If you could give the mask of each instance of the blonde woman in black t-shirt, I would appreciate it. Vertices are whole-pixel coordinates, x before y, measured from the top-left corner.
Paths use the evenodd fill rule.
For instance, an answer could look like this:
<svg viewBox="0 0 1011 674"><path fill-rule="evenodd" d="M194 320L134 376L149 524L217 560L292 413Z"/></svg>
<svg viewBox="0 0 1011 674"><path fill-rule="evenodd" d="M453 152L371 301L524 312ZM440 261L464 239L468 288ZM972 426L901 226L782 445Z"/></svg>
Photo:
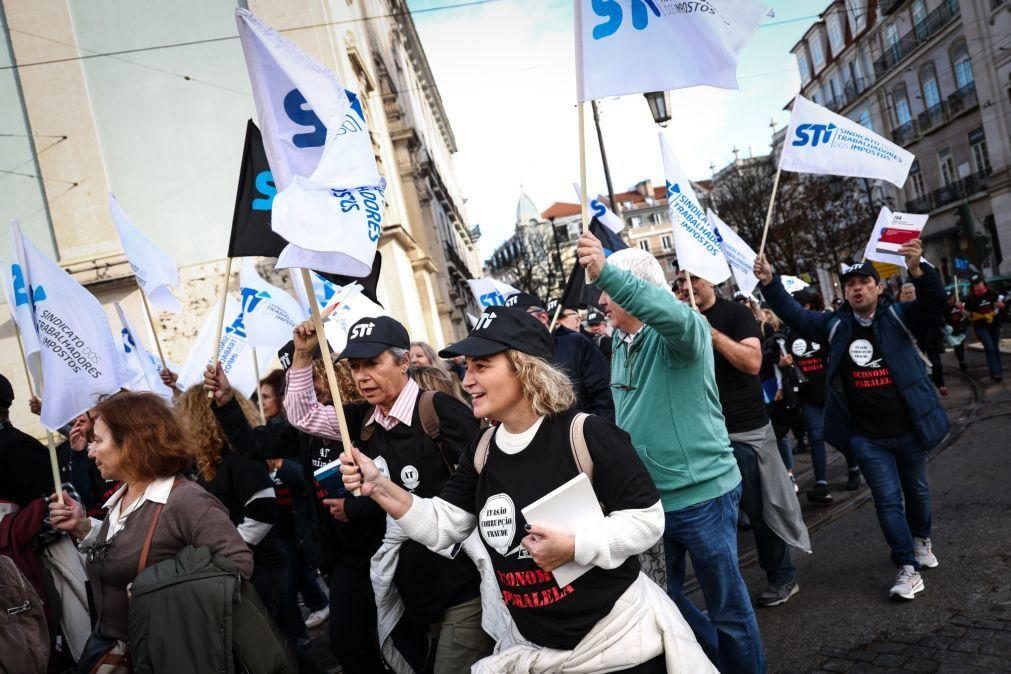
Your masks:
<svg viewBox="0 0 1011 674"><path fill-rule="evenodd" d="M570 409L575 399L568 378L548 364L553 349L551 338L536 319L517 308L489 307L468 338L439 352L442 357L466 355L468 368L464 386L473 398L474 414L500 423L465 453L458 469L437 498L426 499L410 494L385 477L367 457L354 449L352 458L342 455L345 486L372 498L392 516L407 535L436 551L464 542L476 529L490 560L493 591L482 593L486 617L504 602L510 620L493 634L498 642L495 654L476 663L474 672L524 671L528 672L607 671L638 672L715 671L677 609L661 588L640 572L637 555L653 546L664 530L664 514L657 491L626 433L611 423L590 415L584 419L583 433L591 465L578 465L569 436L578 413ZM525 520L522 509L577 476L586 471L605 516L602 525L570 535ZM572 561L592 568L573 582L559 587L551 572Z"/></svg>

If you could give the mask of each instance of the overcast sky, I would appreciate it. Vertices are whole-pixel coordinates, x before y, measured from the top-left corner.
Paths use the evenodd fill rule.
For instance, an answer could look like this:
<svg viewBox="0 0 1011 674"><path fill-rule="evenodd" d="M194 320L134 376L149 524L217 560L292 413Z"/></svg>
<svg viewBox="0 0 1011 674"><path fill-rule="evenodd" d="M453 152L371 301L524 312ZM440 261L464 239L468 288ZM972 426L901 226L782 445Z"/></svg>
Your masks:
<svg viewBox="0 0 1011 674"><path fill-rule="evenodd" d="M480 244L483 259L513 231L516 205L521 185L542 211L555 201L576 201L572 183L578 180L578 139L576 122L572 0L493 0L478 4L463 4L468 0L408 0L457 140L456 166L470 224L480 224L483 234ZM739 68L740 92L701 87L672 92L674 149L691 177L699 179L710 176L710 164L720 167L732 160L735 145L744 155L768 153L772 118L780 128L789 120L782 108L800 87L794 59L789 51L828 3L817 0L763 0L775 11L742 53ZM623 191L644 178L660 179L662 169L655 127L643 96L607 99L599 103L602 129L615 191ZM607 193L588 105L588 184L592 193Z"/></svg>

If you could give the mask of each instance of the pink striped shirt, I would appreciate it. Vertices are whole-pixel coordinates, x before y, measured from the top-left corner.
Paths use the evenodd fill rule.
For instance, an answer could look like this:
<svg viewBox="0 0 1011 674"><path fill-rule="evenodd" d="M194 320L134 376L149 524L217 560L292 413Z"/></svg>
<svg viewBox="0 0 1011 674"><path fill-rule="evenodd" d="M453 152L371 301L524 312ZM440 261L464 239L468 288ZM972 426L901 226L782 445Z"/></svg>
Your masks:
<svg viewBox="0 0 1011 674"><path fill-rule="evenodd" d="M312 366L303 368L290 368L286 375L287 383L283 402L288 422L298 429L311 434L334 439L340 439L340 432L336 413L332 405L323 405L317 399L313 385ZM377 405L374 413L367 423L377 423L388 431L399 423L410 425L420 388L413 379L409 379L387 416Z"/></svg>

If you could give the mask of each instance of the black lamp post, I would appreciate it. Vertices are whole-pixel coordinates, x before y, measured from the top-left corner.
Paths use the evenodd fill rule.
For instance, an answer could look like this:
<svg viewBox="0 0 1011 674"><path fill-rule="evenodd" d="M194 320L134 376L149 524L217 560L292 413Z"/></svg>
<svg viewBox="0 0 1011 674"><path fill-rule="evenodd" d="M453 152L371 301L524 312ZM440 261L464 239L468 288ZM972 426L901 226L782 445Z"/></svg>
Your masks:
<svg viewBox="0 0 1011 674"><path fill-rule="evenodd" d="M665 126L671 119L669 94L667 91L646 92L644 95L648 104L655 123L661 126Z"/></svg>

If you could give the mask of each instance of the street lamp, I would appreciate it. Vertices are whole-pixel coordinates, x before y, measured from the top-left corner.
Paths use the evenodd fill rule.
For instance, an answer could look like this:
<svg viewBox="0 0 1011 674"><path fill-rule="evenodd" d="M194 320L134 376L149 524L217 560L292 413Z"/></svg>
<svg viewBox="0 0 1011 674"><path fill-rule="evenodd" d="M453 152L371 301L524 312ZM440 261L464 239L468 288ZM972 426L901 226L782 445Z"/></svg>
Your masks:
<svg viewBox="0 0 1011 674"><path fill-rule="evenodd" d="M671 120L669 94L667 91L645 92L644 95L646 99L655 123L659 125L664 126Z"/></svg>

